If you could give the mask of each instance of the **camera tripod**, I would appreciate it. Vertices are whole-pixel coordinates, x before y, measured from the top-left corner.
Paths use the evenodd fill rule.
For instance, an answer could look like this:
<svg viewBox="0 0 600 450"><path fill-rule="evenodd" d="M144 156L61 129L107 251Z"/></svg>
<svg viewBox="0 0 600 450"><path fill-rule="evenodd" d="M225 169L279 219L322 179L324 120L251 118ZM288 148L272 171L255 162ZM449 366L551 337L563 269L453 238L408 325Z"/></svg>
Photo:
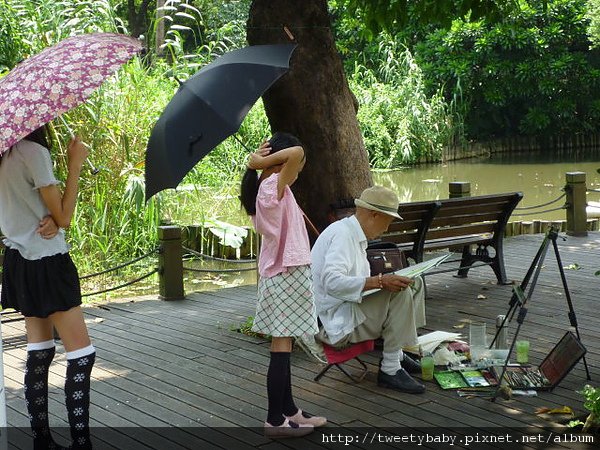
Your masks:
<svg viewBox="0 0 600 450"><path fill-rule="evenodd" d="M575 328L577 339L581 340L577 320L557 244L558 232L552 225L547 233L530 266L521 284L513 287L513 294L509 303L509 308L502 322L498 328L490 346L491 349L507 321L511 322L518 309L517 322L517 326L510 347L509 351L501 371L496 389L491 401L495 401L497 396L506 371L510 356L513 350L528 310L526 306L527 302L531 298L539 277L547 251L551 242L553 247L560 274L565 295L569 310L568 314L570 325ZM591 380L590 374L585 355L583 360L588 380Z"/></svg>

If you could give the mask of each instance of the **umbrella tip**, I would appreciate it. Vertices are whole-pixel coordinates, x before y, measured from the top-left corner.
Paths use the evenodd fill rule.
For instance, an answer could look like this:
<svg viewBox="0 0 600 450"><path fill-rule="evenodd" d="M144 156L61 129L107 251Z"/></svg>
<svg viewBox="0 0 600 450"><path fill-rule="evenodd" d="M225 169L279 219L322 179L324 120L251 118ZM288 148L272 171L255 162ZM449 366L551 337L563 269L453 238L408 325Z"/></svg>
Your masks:
<svg viewBox="0 0 600 450"><path fill-rule="evenodd" d="M179 84L181 87L183 84L183 83L177 76L173 75L173 77Z"/></svg>

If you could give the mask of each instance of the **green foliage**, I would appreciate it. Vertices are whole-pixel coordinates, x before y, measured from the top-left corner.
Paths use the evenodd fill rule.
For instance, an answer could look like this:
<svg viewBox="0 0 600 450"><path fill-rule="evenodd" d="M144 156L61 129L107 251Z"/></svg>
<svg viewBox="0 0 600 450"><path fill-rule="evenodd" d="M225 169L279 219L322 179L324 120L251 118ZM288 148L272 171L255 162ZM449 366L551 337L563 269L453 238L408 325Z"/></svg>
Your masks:
<svg viewBox="0 0 600 450"><path fill-rule="evenodd" d="M588 52L587 25L584 0L555 0L547 2L529 2L532 6L525 7L498 23L455 21L450 30L439 30L429 35L425 41L416 46L415 54L428 82L429 93L443 86L446 98L451 99L460 84L464 107L468 112L465 121L469 137L476 139L523 134L537 136L583 132L596 130L600 114L600 69L597 52Z"/></svg>
<svg viewBox="0 0 600 450"><path fill-rule="evenodd" d="M468 20L478 20L486 16L489 20L498 20L510 12L519 8L520 0L507 0L503 1L491 0L447 0L443 1L425 0L408 1L404 0L385 1L359 0L337 0L337 4L345 8L351 16L360 17L360 19L372 33L377 33L383 29L396 30L405 26L411 22L417 22L421 25L430 23L434 23L444 26L449 26L454 18L464 18Z"/></svg>
<svg viewBox="0 0 600 450"><path fill-rule="evenodd" d="M587 11L586 16L589 21L588 32L589 37L593 47L596 48L600 45L600 0L589 0L586 2L587 6Z"/></svg>
<svg viewBox="0 0 600 450"><path fill-rule="evenodd" d="M423 75L414 60L409 50L403 47L388 35L383 35L372 61L365 61L366 65L356 64L354 71L350 77L350 85L359 103L358 118L372 166L376 168L391 168L417 161L424 158L431 160L440 159L442 148L450 142L457 131L453 126L454 116L450 107L439 93L430 97L425 94ZM366 66L379 67L371 70Z"/></svg>
<svg viewBox="0 0 600 450"><path fill-rule="evenodd" d="M577 392L585 397L584 408L597 417L600 417L600 388L596 388L590 385L585 385L581 391Z"/></svg>
<svg viewBox="0 0 600 450"><path fill-rule="evenodd" d="M241 323L238 327L234 326L231 327L231 331L236 331L243 334L250 336L255 337L265 338L269 340L271 339L271 335L266 335L252 331L252 327L254 322L254 316L249 316L245 321Z"/></svg>
<svg viewBox="0 0 600 450"><path fill-rule="evenodd" d="M91 146L90 158L101 171L95 177L83 171L79 199L72 225L68 231L74 257L82 275L112 266L142 254L155 247L157 242L157 226L162 221L185 223L201 223L208 219L246 223L248 218L235 215L239 209L237 198L239 174L245 165L246 150L231 138L219 146L183 180L181 192L166 191L145 204L143 174L144 156L149 134L160 114L178 88L174 73L185 79L215 55L202 46L198 54L180 56L172 65L160 59L149 65L147 60L135 58L114 76L108 79L86 103L63 115L68 127L60 120L54 122L56 148L52 151L59 180L66 177L66 145L73 129ZM0 63L8 69L24 58L70 35L96 31L122 31L123 22L115 16L108 0L83 1L79 0L6 0L0 7L0 17L9 19L0 22ZM239 133L240 139L254 149L268 132L268 124L261 104L253 108Z"/></svg>

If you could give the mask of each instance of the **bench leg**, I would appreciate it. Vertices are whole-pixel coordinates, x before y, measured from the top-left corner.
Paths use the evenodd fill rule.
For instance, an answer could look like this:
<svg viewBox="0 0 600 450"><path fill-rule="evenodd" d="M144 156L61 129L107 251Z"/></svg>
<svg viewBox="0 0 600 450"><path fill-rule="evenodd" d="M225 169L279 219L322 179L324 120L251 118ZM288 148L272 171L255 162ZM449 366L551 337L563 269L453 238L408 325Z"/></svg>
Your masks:
<svg viewBox="0 0 600 450"><path fill-rule="evenodd" d="M461 265L456 276L458 278L465 278L468 276L468 272L473 261L474 260L470 250L470 244L463 247L461 262L460 265Z"/></svg>
<svg viewBox="0 0 600 450"><path fill-rule="evenodd" d="M487 248L479 254L473 255L470 250L470 246L464 246L463 249L461 261L461 267L458 271L456 277L461 278L466 278L470 269L472 264L479 261L489 264L497 278L497 284L502 285L512 284L507 279L505 269L502 244L501 243L494 246L490 245L494 248L495 254L493 258L488 255Z"/></svg>
<svg viewBox="0 0 600 450"><path fill-rule="evenodd" d="M503 247L502 238L495 243L493 247L495 250L495 255L492 261L491 266L497 278L497 283L500 285L506 285L511 284L507 279L506 274L503 255Z"/></svg>

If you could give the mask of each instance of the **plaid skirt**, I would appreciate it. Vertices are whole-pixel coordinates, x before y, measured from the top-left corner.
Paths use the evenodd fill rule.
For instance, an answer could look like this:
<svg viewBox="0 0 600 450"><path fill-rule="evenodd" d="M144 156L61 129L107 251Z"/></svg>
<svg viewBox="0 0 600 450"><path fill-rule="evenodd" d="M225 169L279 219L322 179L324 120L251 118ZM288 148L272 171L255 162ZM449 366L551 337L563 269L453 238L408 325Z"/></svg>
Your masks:
<svg viewBox="0 0 600 450"><path fill-rule="evenodd" d="M268 278L260 278L258 285L258 301L252 331L278 337L301 337L305 335L315 335L318 331L317 318L312 291L311 273L310 266L288 267L288 271Z"/></svg>

